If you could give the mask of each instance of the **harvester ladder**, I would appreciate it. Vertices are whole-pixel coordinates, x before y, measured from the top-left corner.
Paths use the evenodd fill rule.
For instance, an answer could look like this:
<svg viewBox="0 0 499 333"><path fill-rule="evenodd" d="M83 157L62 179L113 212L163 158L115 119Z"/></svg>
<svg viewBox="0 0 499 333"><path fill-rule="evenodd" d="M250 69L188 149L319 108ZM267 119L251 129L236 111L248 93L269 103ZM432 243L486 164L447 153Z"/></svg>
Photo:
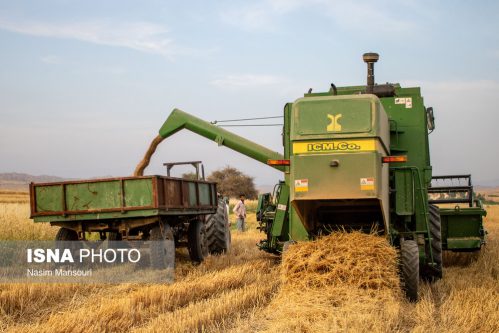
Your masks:
<svg viewBox="0 0 499 333"><path fill-rule="evenodd" d="M417 178L416 185L416 191L420 192L420 198L422 210L419 214L423 215L426 227L426 231L419 231L417 230L413 233L418 234L422 234L426 235L425 238L427 238L429 243L431 243L432 239L430 231L429 222L429 214L427 201L424 200L427 198L427 192L426 192L422 182L421 172L418 168L411 166L402 167L392 168L392 170L410 170L414 178ZM433 251L431 246L428 246L430 257L432 264L434 264Z"/></svg>

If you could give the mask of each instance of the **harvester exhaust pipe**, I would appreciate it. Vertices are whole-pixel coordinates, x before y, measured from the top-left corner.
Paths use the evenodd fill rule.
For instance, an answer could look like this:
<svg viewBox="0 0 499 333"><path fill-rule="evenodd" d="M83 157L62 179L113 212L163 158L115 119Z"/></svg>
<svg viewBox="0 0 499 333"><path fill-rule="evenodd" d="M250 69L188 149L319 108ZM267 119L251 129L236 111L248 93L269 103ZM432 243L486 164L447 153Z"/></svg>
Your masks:
<svg viewBox="0 0 499 333"><path fill-rule="evenodd" d="M379 54L375 53L367 53L363 54L363 61L367 63L367 84L366 93L371 94L374 92L374 86L375 82L374 73L374 63L378 61L379 57Z"/></svg>

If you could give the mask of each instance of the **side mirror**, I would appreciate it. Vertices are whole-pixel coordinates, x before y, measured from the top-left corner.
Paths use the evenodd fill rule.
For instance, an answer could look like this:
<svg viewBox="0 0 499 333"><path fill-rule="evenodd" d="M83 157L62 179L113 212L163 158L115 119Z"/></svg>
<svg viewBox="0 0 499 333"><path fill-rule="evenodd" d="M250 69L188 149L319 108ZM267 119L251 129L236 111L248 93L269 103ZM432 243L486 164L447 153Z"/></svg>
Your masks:
<svg viewBox="0 0 499 333"><path fill-rule="evenodd" d="M432 107L428 107L426 110L427 116L427 126L430 133L435 129L435 120L434 116L433 109Z"/></svg>

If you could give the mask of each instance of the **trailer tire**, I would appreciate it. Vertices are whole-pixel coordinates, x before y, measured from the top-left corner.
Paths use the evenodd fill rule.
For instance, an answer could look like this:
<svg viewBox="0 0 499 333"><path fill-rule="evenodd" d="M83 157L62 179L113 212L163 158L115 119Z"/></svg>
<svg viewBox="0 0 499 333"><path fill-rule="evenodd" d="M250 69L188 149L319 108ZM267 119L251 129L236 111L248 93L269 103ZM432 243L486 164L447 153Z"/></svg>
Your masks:
<svg viewBox="0 0 499 333"><path fill-rule="evenodd" d="M200 219L195 219L189 223L188 232L188 249L191 261L195 263L201 263L208 254L208 250L206 238L206 230L204 221Z"/></svg>
<svg viewBox="0 0 499 333"><path fill-rule="evenodd" d="M419 278L419 250L416 241L412 240L401 240L400 248L401 254L401 271L403 283L404 291L406 296L411 302L415 302L418 300Z"/></svg>
<svg viewBox="0 0 499 333"><path fill-rule="evenodd" d="M173 232L171 228L168 224L164 224L160 222L156 226L151 229L150 234L150 259L151 267L157 269L174 269L175 263L175 248Z"/></svg>
<svg viewBox="0 0 499 333"><path fill-rule="evenodd" d="M219 254L226 253L230 250L231 244L231 233L229 223L227 208L225 201L222 198L218 203L217 213L207 216L206 221L206 238L208 249L210 254Z"/></svg>
<svg viewBox="0 0 499 333"><path fill-rule="evenodd" d="M432 279L442 279L442 250L441 227L441 223L440 212L438 207L434 205L429 205L429 219L430 235L432 239L431 243L431 247L433 255L433 258L436 264L436 267L430 270Z"/></svg>
<svg viewBox="0 0 499 333"><path fill-rule="evenodd" d="M78 236L77 232L71 229L65 228L66 227L61 227L58 231L55 238L56 241L76 241L78 240Z"/></svg>

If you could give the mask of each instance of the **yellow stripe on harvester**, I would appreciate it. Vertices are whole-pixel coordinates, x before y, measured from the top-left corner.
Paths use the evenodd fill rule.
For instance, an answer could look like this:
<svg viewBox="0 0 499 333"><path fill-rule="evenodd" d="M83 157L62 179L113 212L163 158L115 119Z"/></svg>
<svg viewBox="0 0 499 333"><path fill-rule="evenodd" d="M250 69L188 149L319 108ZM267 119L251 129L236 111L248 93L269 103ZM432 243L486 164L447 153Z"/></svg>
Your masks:
<svg viewBox="0 0 499 333"><path fill-rule="evenodd" d="M296 142L293 143L293 153L296 154L323 153L336 153L351 152L376 151L376 139L361 139L359 140L338 140L318 141Z"/></svg>

